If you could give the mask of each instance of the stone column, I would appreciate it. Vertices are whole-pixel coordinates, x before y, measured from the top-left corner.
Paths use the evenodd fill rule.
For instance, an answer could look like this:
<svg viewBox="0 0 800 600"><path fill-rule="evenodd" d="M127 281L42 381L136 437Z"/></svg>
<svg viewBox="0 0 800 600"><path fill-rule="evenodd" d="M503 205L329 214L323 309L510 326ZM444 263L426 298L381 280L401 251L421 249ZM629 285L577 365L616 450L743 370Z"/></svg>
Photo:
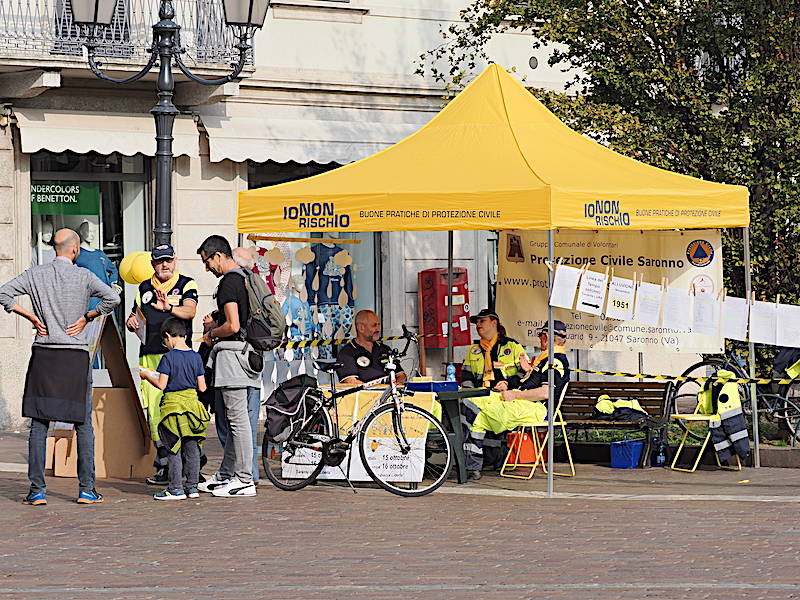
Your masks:
<svg viewBox="0 0 800 600"><path fill-rule="evenodd" d="M11 279L30 265L31 256L30 241L31 231L29 191L30 186L29 157L19 151L19 139L11 125L0 126L0 284ZM0 309L0 430L20 427L23 423L21 416L21 400L27 363L33 336L31 326L14 315L9 315Z"/></svg>

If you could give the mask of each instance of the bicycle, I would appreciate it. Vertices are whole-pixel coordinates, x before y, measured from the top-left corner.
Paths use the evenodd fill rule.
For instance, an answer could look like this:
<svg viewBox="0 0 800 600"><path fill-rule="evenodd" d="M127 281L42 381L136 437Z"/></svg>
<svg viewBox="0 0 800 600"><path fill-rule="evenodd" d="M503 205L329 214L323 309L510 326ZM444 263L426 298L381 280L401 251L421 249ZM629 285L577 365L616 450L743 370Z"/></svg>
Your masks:
<svg viewBox="0 0 800 600"><path fill-rule="evenodd" d="M758 413L764 415L769 421L781 424L789 434L792 447L800 441L800 407L790 394L793 385L800 384L800 378L789 384L774 385L756 385L756 404ZM735 377L744 379L749 378L746 358L743 354L744 345L735 345L722 356L711 356L689 367L682 373L681 377L712 377L720 368L733 372ZM670 413L692 413L697 405L697 394L703 386L703 382L683 381L676 381L671 384L668 401ZM751 384L739 383L739 390L743 411L747 417L752 418ZM689 430L689 437L701 441L703 435ZM678 424L683 431L687 430L685 422L679 420Z"/></svg>
<svg viewBox="0 0 800 600"><path fill-rule="evenodd" d="M330 376L330 394L318 386L307 389L303 401L308 402L306 416L277 452L273 452L274 444L265 433L262 449L262 461L268 478L277 488L288 491L297 491L316 481L325 466L339 468L356 441L364 468L373 481L385 490L404 497L416 497L431 493L443 484L453 463L453 452L449 438L440 421L426 410L404 401L404 397L414 393L397 384L396 375L398 360L406 356L412 341L418 343L417 337L403 325L403 336L406 340L404 350L391 349L386 366L389 385L363 418L354 422L344 438L340 434L337 400L374 386L384 378L337 392L333 373L341 364L328 361L317 363L317 367Z"/></svg>

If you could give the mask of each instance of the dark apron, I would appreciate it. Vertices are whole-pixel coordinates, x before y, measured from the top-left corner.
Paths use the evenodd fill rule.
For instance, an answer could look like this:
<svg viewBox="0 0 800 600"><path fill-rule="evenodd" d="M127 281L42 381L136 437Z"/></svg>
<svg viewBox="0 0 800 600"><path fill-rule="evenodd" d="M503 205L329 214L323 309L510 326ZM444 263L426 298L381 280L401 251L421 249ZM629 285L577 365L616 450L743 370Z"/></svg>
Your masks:
<svg viewBox="0 0 800 600"><path fill-rule="evenodd" d="M48 421L60 421L76 424L84 424L87 412L87 395L89 360L89 352L78 349L66 349L34 345L27 372L22 407L22 416Z"/></svg>

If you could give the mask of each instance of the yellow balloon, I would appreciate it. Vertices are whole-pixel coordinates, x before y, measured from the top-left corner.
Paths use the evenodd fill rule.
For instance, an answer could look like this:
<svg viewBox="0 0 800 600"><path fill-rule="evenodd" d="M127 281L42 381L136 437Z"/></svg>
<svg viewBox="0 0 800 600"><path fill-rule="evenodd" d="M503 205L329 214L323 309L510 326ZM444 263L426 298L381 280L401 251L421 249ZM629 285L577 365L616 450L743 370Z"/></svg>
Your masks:
<svg viewBox="0 0 800 600"><path fill-rule="evenodd" d="M151 262L151 253L144 250L130 253L124 257L119 266L119 272L122 279L129 284L137 285L146 280L151 278L154 272Z"/></svg>

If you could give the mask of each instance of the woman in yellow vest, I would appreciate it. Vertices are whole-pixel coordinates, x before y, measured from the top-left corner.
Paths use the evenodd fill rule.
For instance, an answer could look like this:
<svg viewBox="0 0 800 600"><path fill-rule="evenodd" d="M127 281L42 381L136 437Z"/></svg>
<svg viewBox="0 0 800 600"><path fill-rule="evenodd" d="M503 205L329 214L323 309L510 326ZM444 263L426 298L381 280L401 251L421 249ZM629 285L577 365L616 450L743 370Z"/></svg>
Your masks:
<svg viewBox="0 0 800 600"><path fill-rule="evenodd" d="M479 339L469 347L462 366L461 387L484 387L500 392L518 387L521 380L530 366L526 353L522 345L505 335L497 314L489 309L485 309L469 318L475 324Z"/></svg>

